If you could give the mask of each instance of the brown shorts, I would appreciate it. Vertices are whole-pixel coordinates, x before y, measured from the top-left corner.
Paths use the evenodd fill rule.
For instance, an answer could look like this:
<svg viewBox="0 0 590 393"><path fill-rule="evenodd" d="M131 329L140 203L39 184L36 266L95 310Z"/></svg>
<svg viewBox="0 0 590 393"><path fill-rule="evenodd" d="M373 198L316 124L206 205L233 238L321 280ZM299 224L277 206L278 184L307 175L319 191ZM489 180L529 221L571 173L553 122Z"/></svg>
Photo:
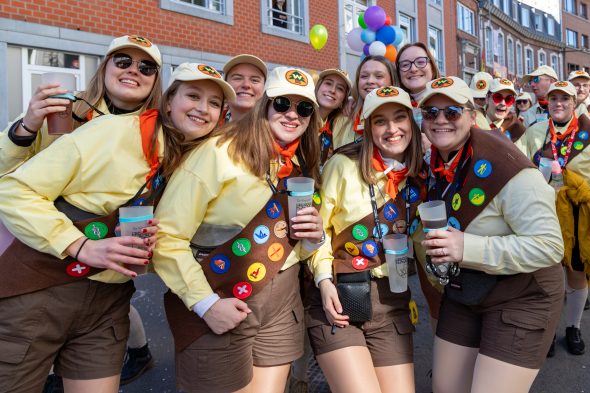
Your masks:
<svg viewBox="0 0 590 393"><path fill-rule="evenodd" d="M41 391L52 364L57 374L70 379L82 380L108 377L120 374L124 357L129 329L129 321L128 317L130 300L135 290L132 281L122 284L110 284L89 280L82 280L23 295L0 299L0 391L4 393L11 392L37 392Z"/></svg>
<svg viewBox="0 0 590 393"><path fill-rule="evenodd" d="M314 291L308 291L309 305L306 309L306 319L311 345L315 355L319 355L339 349L354 346L363 346L368 348L371 355L374 367L382 367L413 362L413 348L412 333L414 329L410 319L409 303L411 295L409 290L401 294L395 294L390 291L388 277L371 280L371 299L373 314L373 320L360 324L351 324L345 328L338 328L335 333L331 335L331 326L326 318L322 305L320 291L316 287Z"/></svg>
<svg viewBox="0 0 590 393"><path fill-rule="evenodd" d="M545 360L559 321L563 305L564 287L563 270L561 265L555 265L530 273L524 273L506 277L499 281L481 304L476 306L466 306L443 297L436 336L455 344L479 349L480 353L498 360L530 369L539 369Z"/></svg>
<svg viewBox="0 0 590 393"><path fill-rule="evenodd" d="M279 273L257 294L248 299L247 304L252 311L238 327L222 335L217 335L211 332L202 336L184 350L176 354L176 369L177 385L181 390L189 392L228 392L240 389L249 384L253 375L253 366L263 367L287 364L302 356L304 335L303 310L299 289L299 276L300 265L296 265Z"/></svg>

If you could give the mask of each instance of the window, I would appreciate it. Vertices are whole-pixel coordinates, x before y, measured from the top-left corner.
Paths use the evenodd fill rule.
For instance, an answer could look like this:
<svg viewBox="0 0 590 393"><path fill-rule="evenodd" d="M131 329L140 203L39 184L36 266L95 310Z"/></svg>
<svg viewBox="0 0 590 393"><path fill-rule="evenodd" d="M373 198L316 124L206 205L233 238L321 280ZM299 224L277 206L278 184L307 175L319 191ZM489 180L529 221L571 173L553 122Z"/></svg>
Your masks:
<svg viewBox="0 0 590 393"><path fill-rule="evenodd" d="M208 19L227 24L233 24L233 0L160 0L160 8L167 10L182 13L201 18Z"/></svg>
<svg viewBox="0 0 590 393"><path fill-rule="evenodd" d="M513 1L512 4L512 17L514 20L518 20L518 3L515 1Z"/></svg>
<svg viewBox="0 0 590 393"><path fill-rule="evenodd" d="M528 74L532 72L534 68L533 53L534 52L530 49L526 49L526 73Z"/></svg>
<svg viewBox="0 0 590 393"><path fill-rule="evenodd" d="M442 6L442 0L429 0L429 2L433 4L438 6Z"/></svg>
<svg viewBox="0 0 590 393"><path fill-rule="evenodd" d="M568 72L570 72L571 74L571 72L579 70L580 66L576 64L568 63Z"/></svg>
<svg viewBox="0 0 590 393"><path fill-rule="evenodd" d="M309 22L309 10L308 1L302 0L262 0L261 12L262 20L262 32L268 34L291 39L303 42L308 42Z"/></svg>
<svg viewBox="0 0 590 393"><path fill-rule="evenodd" d="M581 37L581 42L580 44L581 48L586 49L588 49L589 48L588 43L589 45L588 39L588 35L582 34Z"/></svg>
<svg viewBox="0 0 590 393"><path fill-rule="evenodd" d="M404 44L416 41L416 28L415 19L400 12L399 17L399 25L400 29L404 32L404 41L399 45L404 45Z"/></svg>
<svg viewBox="0 0 590 393"><path fill-rule="evenodd" d="M516 63L517 73L518 75L522 75L524 74L523 70L522 51L522 47L520 43L517 43L516 48Z"/></svg>
<svg viewBox="0 0 590 393"><path fill-rule="evenodd" d="M572 30L568 29L566 29L566 42L567 46L573 47L575 48L579 47L577 45L578 37L578 33Z"/></svg>
<svg viewBox="0 0 590 393"><path fill-rule="evenodd" d="M457 25L458 29L462 30L470 34L475 35L475 29L474 12L470 9L462 4L458 2L457 5Z"/></svg>
<svg viewBox="0 0 590 393"><path fill-rule="evenodd" d="M505 60L504 41L504 37L502 33L498 33L498 37L497 44L496 48L497 48L498 59L498 63L502 66L505 66Z"/></svg>
<svg viewBox="0 0 590 393"><path fill-rule="evenodd" d="M547 31L549 35L555 35L555 22L553 18L549 17L547 21Z"/></svg>
<svg viewBox="0 0 590 393"><path fill-rule="evenodd" d="M439 68L443 73L444 67L443 46L442 35L442 31L429 25L429 31L428 46L430 50L436 59Z"/></svg>
<svg viewBox="0 0 590 393"><path fill-rule="evenodd" d="M503 0L501 1L502 5L502 9L503 11L506 15L510 15L510 7L511 1L507 0Z"/></svg>
<svg viewBox="0 0 590 393"><path fill-rule="evenodd" d="M541 52L539 52L539 61L538 66L546 65L546 57L545 53Z"/></svg>
<svg viewBox="0 0 590 393"><path fill-rule="evenodd" d="M580 12L579 16L580 16L586 19L588 18L587 13L587 5L583 3L580 3Z"/></svg>
<svg viewBox="0 0 590 393"><path fill-rule="evenodd" d="M565 10L570 13L575 14L576 8L576 1L574 0L565 0Z"/></svg>
<svg viewBox="0 0 590 393"><path fill-rule="evenodd" d="M500 8L500 4L502 0L494 0L493 3L497 8Z"/></svg>
<svg viewBox="0 0 590 393"><path fill-rule="evenodd" d="M511 38L508 38L507 43L507 65L508 71L510 74L514 74L515 70L514 65L514 47L513 42Z"/></svg>
<svg viewBox="0 0 590 393"><path fill-rule="evenodd" d="M485 28L485 62L490 66L493 62L492 35L492 31L490 27Z"/></svg>
<svg viewBox="0 0 590 393"><path fill-rule="evenodd" d="M367 9L369 5L367 0L350 0L345 2L344 7L345 30L346 34L355 28L359 27L358 23L358 19L361 13L362 13Z"/></svg>
<svg viewBox="0 0 590 393"><path fill-rule="evenodd" d="M535 23L535 30L539 31L543 31L543 16L540 14L535 13L534 15L536 16L534 17Z"/></svg>
<svg viewBox="0 0 590 393"><path fill-rule="evenodd" d="M530 11L528 8L524 8L524 6L521 10L521 14L522 16L521 21L523 26L526 27L530 27Z"/></svg>
<svg viewBox="0 0 590 393"><path fill-rule="evenodd" d="M559 65L558 58L555 54L551 55L551 64L552 68L556 71L557 75L560 75Z"/></svg>

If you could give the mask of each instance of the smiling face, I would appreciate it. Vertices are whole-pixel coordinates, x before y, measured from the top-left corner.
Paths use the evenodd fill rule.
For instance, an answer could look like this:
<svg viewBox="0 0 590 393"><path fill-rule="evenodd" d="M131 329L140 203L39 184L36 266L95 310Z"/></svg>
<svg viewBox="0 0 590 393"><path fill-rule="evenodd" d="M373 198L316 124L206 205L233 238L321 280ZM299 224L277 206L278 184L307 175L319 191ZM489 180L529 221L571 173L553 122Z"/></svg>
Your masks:
<svg viewBox="0 0 590 393"><path fill-rule="evenodd" d="M408 70L404 71L400 68L399 73L402 85L411 93L415 94L421 92L425 88L427 83L433 79L433 73L432 66L426 52L421 47L413 46L403 51L398 61L399 66L404 65L409 62L414 62ZM427 58L427 65L423 68L418 68L416 62L420 65L423 58Z"/></svg>
<svg viewBox="0 0 590 393"><path fill-rule="evenodd" d="M502 90L495 93L488 93L487 102L486 113L489 119L493 121L502 120L506 118L510 112L513 105L507 105L506 101L506 97L514 96L513 92L509 90ZM504 98L497 104L492 97L495 95L500 95ZM508 101L512 100L509 97Z"/></svg>
<svg viewBox="0 0 590 393"><path fill-rule="evenodd" d="M572 83L576 89L577 95L576 100L576 104L580 104L584 102L588 97L590 93L590 81L586 78L582 77L578 77L571 80Z"/></svg>
<svg viewBox="0 0 590 393"><path fill-rule="evenodd" d="M392 158L399 162L403 162L404 158L404 153L411 141L412 137L412 125L410 116L406 107L396 103L387 103L376 109L371 115L369 121L371 129L371 133L374 146L378 148L383 158Z"/></svg>
<svg viewBox="0 0 590 393"><path fill-rule="evenodd" d="M391 77L386 66L381 62L374 60L370 60L363 64L359 74L358 85L358 91L361 98L364 99L368 93L377 88L392 85Z"/></svg>
<svg viewBox="0 0 590 393"><path fill-rule="evenodd" d="M304 133L308 126L310 121L310 117L302 117L298 115L296 108L297 104L301 101L307 101L306 98L296 95L287 95L283 96L289 99L291 103L289 109L285 112L278 112L273 108L272 98L268 107L267 116L270 128L274 138L280 146L285 146L296 140Z"/></svg>
<svg viewBox="0 0 590 393"><path fill-rule="evenodd" d="M229 104L232 116L238 113L245 113L252 109L256 103L263 96L265 79L261 70L250 64L243 63L232 67L227 76L226 81L232 86L236 93L236 100Z"/></svg>
<svg viewBox="0 0 590 393"><path fill-rule="evenodd" d="M197 80L199 81L182 82L175 93L169 100L167 107L167 111L172 122L175 127L184 134L187 140L193 140L209 134L214 128L218 122L220 115L223 102L223 92L220 86L214 82L209 80Z"/></svg>
<svg viewBox="0 0 590 393"><path fill-rule="evenodd" d="M329 113L337 108L341 107L346 97L347 85L344 79L334 74L325 77L319 86L316 94L316 98L321 109Z"/></svg>
<svg viewBox="0 0 590 393"><path fill-rule="evenodd" d="M138 62L144 60L155 63L153 59L142 50L134 48L125 48L112 54L106 66L105 73L105 82L106 94L113 104L118 108L126 110L131 110L141 106L150 94L155 82L157 74L146 76L139 72L138 67ZM125 54L131 57L134 62L131 66L125 69L118 68L111 58L117 54Z"/></svg>
<svg viewBox="0 0 590 393"><path fill-rule="evenodd" d="M548 97L548 109L550 117L552 118L554 122L563 123L568 122L572 117L574 113L575 107L575 101L574 97L559 91L553 91Z"/></svg>

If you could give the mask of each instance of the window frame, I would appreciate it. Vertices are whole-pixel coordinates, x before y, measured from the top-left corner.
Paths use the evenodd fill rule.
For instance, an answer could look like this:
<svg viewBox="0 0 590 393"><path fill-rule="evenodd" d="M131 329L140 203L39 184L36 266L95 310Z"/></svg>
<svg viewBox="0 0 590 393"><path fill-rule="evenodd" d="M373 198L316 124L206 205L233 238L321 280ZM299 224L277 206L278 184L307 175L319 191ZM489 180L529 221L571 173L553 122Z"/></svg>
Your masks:
<svg viewBox="0 0 590 393"><path fill-rule="evenodd" d="M566 28L566 39L565 41L567 46L574 48L578 48L578 32L575 31L570 29ZM575 43L572 45L570 42L570 34L572 35L575 40Z"/></svg>
<svg viewBox="0 0 590 393"><path fill-rule="evenodd" d="M287 2L294 1L298 1L301 15L297 17L302 19L302 32L297 32L290 29L272 25L272 21L269 15L272 15L272 0L261 0L261 5L260 10L261 14L261 29L262 33L301 42L308 43L309 39L310 22L309 17L309 2L306 0L286 0ZM290 14L295 15L291 12L287 12Z"/></svg>
<svg viewBox="0 0 590 393"><path fill-rule="evenodd" d="M524 7L521 10L521 22L523 26L529 28L530 26L530 11L528 8Z"/></svg>
<svg viewBox="0 0 590 393"><path fill-rule="evenodd" d="M413 17L402 12L398 12L398 24L404 31L405 35L404 40L400 45L404 45L406 43L412 42L416 42L417 39L416 34L416 19ZM407 21L402 21L402 17L408 19L409 24L405 22ZM406 30L411 34L407 34ZM405 30L404 27L408 27Z"/></svg>
<svg viewBox="0 0 590 393"><path fill-rule="evenodd" d="M514 45L513 38L509 37L507 39L507 65L508 73L515 74L515 66Z"/></svg>
<svg viewBox="0 0 590 393"><path fill-rule="evenodd" d="M526 48L525 46L525 53L524 58L525 64L525 70L526 74L530 74L535 69L534 58L534 53L533 51L530 47Z"/></svg>
<svg viewBox="0 0 590 393"><path fill-rule="evenodd" d="M487 65L489 65L493 64L493 34L491 26L487 26L484 30L484 34L485 56L485 61Z"/></svg>
<svg viewBox="0 0 590 393"><path fill-rule="evenodd" d="M547 23L547 33L548 35L555 36L556 32L555 27L555 21L553 18L549 17L548 16Z"/></svg>
<svg viewBox="0 0 590 393"><path fill-rule="evenodd" d="M524 61L523 48L520 42L516 42L516 71L517 75L524 75Z"/></svg>
<svg viewBox="0 0 590 393"><path fill-rule="evenodd" d="M565 11L571 14L576 14L576 0L565 0L564 3L564 11Z"/></svg>
<svg viewBox="0 0 590 393"><path fill-rule="evenodd" d="M224 2L224 12L222 13L212 11L204 7L184 2L180 0L160 0L160 8L165 10L185 14L203 19L206 19L225 24L232 25L234 24L234 0L220 0Z"/></svg>
<svg viewBox="0 0 590 393"><path fill-rule="evenodd" d="M476 37L475 26L475 15L474 11L460 2L457 2L457 28L462 31L472 35ZM460 25L464 25L465 18L464 17L466 13L470 14L471 27L469 26L471 31L467 30Z"/></svg>
<svg viewBox="0 0 590 393"><path fill-rule="evenodd" d="M442 30L434 26L430 25L428 27L428 47L431 51L432 49L430 45L431 41L430 41L432 37L431 34L433 32L435 33L436 43L437 46L434 51L434 56L437 62L438 67L441 73L444 74L445 67L444 46L444 41L443 34Z"/></svg>
<svg viewBox="0 0 590 393"><path fill-rule="evenodd" d="M500 32L496 35L498 40L496 44L496 47L498 55L498 63L501 67L506 65L505 48L504 34Z"/></svg>

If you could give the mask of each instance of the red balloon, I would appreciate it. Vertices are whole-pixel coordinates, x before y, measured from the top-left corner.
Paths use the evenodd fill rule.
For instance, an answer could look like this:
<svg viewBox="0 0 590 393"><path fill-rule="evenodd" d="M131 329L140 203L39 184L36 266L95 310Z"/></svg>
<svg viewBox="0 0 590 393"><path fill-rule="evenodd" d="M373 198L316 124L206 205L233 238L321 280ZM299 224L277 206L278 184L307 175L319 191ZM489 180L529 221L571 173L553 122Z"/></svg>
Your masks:
<svg viewBox="0 0 590 393"><path fill-rule="evenodd" d="M397 51L394 45L387 45L386 48L386 52L384 56L386 58L392 62L395 62L397 55Z"/></svg>
<svg viewBox="0 0 590 393"><path fill-rule="evenodd" d="M392 20L391 16L387 15L385 21L384 25L392 25Z"/></svg>

